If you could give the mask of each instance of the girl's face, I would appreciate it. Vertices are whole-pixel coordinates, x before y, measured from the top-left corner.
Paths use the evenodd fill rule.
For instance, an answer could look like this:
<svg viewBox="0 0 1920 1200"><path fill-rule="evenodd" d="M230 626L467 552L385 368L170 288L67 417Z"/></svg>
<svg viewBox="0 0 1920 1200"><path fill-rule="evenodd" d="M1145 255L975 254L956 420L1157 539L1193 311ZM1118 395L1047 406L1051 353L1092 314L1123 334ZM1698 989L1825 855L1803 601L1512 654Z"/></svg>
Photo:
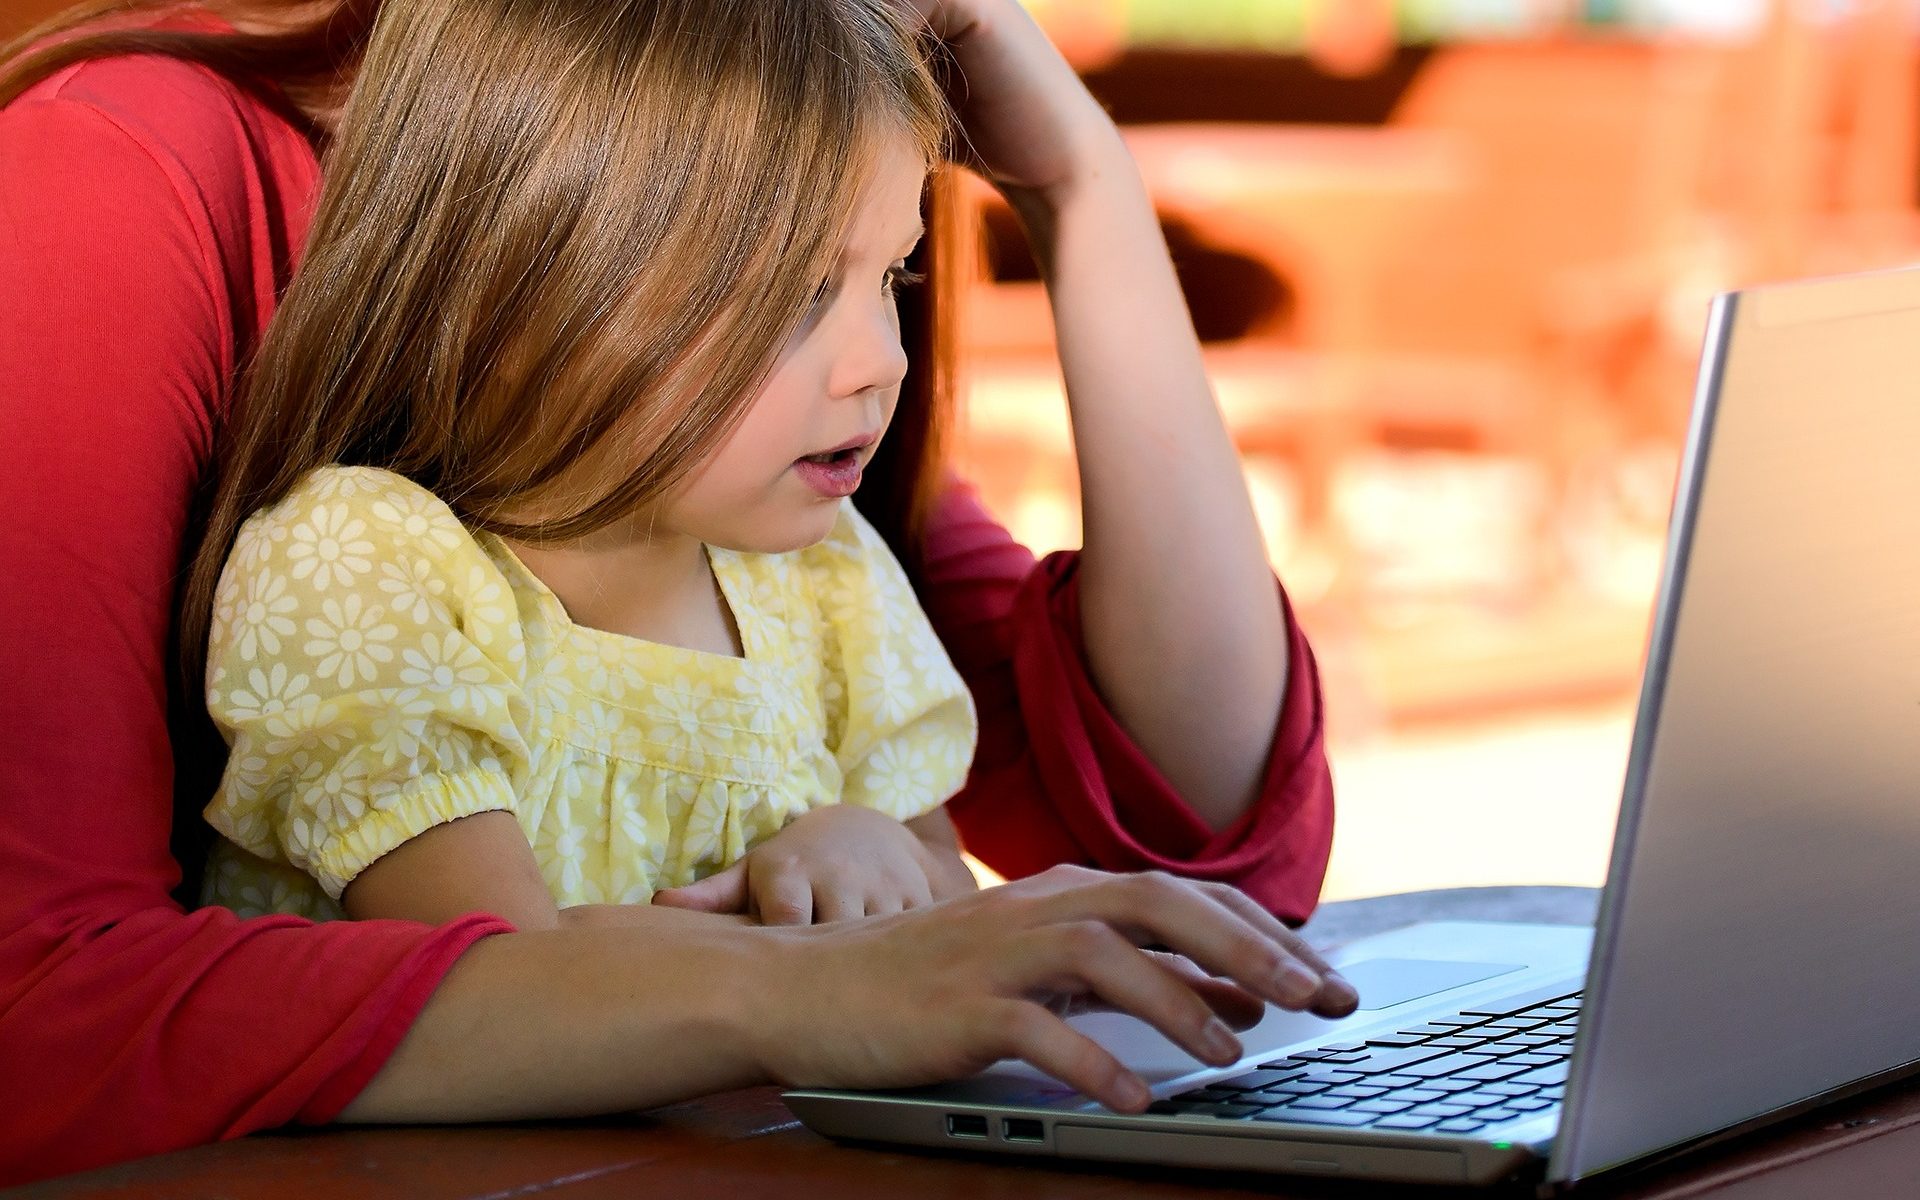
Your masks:
<svg viewBox="0 0 1920 1200"><path fill-rule="evenodd" d="M906 258L923 235L920 202L927 174L925 159L903 133L890 132L882 137L831 278L776 360L771 374L734 431L658 512L660 526L707 543L749 552L784 552L817 543L832 530L842 499L853 491L890 421L907 365L894 298Z"/></svg>

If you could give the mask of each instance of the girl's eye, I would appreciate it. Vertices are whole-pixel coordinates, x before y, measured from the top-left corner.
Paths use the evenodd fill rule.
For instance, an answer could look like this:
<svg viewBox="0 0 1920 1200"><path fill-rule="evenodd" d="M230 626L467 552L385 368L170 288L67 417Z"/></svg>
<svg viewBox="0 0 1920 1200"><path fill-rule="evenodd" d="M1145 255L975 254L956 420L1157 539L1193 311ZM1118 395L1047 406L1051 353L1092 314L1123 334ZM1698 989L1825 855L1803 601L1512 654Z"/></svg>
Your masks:
<svg viewBox="0 0 1920 1200"><path fill-rule="evenodd" d="M890 268L886 275L883 291L889 297L897 295L900 290L925 282L926 278L924 273L910 271L903 267Z"/></svg>

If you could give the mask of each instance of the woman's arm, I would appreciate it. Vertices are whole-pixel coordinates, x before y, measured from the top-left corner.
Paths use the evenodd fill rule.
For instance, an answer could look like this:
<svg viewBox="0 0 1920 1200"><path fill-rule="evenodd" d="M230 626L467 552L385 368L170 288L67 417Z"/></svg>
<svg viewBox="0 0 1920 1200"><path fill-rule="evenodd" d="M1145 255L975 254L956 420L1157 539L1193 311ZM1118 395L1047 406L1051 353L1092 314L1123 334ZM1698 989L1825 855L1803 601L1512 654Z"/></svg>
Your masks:
<svg viewBox="0 0 1920 1200"><path fill-rule="evenodd" d="M1005 192L1028 229L1052 299L1083 490L1085 541L1080 567L1080 602L1088 666L1108 706L1175 788L1215 831L1233 824L1257 794L1287 687L1289 663L1287 630L1241 468L1204 376L1200 352L1149 197L1117 130L1026 14L1010 0L916 0L954 48L968 85L961 115L985 171Z"/></svg>
<svg viewBox="0 0 1920 1200"><path fill-rule="evenodd" d="M1245 1025L1260 1016L1260 999L1337 1017L1355 1007L1353 990L1276 921L1230 888L1150 874L1120 877L1061 867L1048 874L895 916L826 926L770 928L672 909L640 910L635 925L515 934L485 939L462 957L381 1072L341 1114L345 1120L379 1122L498 1120L631 1110L730 1087L772 1082L790 1086L897 1087L965 1076L1005 1057L1022 1058L1113 1108L1138 1112L1149 1100L1143 1081L1055 1015L1063 1000L1092 999L1140 1016L1204 1062L1224 1065L1240 1053L1225 1021ZM1163 943L1198 964L1200 972L1135 949L1134 942Z"/></svg>

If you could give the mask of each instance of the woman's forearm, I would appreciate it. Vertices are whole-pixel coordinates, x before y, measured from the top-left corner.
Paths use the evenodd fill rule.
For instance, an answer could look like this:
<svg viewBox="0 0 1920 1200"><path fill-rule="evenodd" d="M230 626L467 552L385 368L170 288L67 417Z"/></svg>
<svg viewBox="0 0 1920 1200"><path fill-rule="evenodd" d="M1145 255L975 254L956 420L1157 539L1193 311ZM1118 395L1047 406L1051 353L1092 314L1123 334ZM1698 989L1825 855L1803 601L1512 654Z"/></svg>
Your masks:
<svg viewBox="0 0 1920 1200"><path fill-rule="evenodd" d="M734 918L671 909L629 906L618 923L496 935L476 942L450 971L386 1064L339 1118L344 1121L378 1123L447 1122L523 1119L625 1111L768 1081L749 1048L746 982L758 957L755 931Z"/></svg>
<svg viewBox="0 0 1920 1200"><path fill-rule="evenodd" d="M1282 612L1241 467L1205 377L1200 351L1147 191L1116 133L1094 142L1073 179L1044 193L1011 193L1042 264L1054 312L1083 492L1084 549L1080 566L1080 601L1087 656L1095 684L1119 721L1201 817L1217 830L1233 822L1256 796L1287 683L1287 641Z"/></svg>

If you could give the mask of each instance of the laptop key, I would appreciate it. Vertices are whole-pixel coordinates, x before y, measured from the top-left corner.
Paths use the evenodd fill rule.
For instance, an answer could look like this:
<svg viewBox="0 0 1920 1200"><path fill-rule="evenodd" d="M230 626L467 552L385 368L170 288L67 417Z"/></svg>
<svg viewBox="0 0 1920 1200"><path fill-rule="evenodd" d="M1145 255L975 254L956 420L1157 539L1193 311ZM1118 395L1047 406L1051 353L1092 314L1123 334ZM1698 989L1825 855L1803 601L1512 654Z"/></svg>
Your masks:
<svg viewBox="0 0 1920 1200"><path fill-rule="evenodd" d="M1412 1110L1414 1115L1426 1115L1438 1118L1450 1118L1463 1116L1472 1111L1471 1106L1447 1103L1424 1104Z"/></svg>
<svg viewBox="0 0 1920 1200"><path fill-rule="evenodd" d="M1537 1051L1530 1051L1514 1055L1503 1060L1508 1063L1532 1067L1546 1066L1567 1061L1571 1055L1567 1053L1556 1053Z"/></svg>
<svg viewBox="0 0 1920 1200"><path fill-rule="evenodd" d="M1489 1082L1502 1080L1520 1075L1527 1070L1526 1066L1497 1061L1480 1065L1457 1074L1459 1078Z"/></svg>
<svg viewBox="0 0 1920 1200"><path fill-rule="evenodd" d="M1402 1112L1412 1107L1414 1103L1401 1098L1390 1098L1386 1099L1367 1099L1351 1106L1351 1111L1384 1114L1392 1114Z"/></svg>
<svg viewBox="0 0 1920 1200"><path fill-rule="evenodd" d="M1518 1097L1510 1099L1506 1102L1506 1107L1522 1113L1538 1111L1556 1106L1555 1102L1535 1097Z"/></svg>
<svg viewBox="0 0 1920 1200"><path fill-rule="evenodd" d="M1246 1119L1264 1110L1263 1106L1224 1103L1201 1106L1188 1112L1197 1112L1223 1119Z"/></svg>
<svg viewBox="0 0 1920 1200"><path fill-rule="evenodd" d="M1515 1076L1514 1081L1518 1083L1529 1083L1551 1085L1564 1085L1568 1076L1569 1063L1562 1062L1554 1065L1540 1067L1521 1075Z"/></svg>
<svg viewBox="0 0 1920 1200"><path fill-rule="evenodd" d="M1265 1109L1254 1116L1253 1120L1325 1126L1354 1127L1369 1125L1378 1120L1392 1119L1373 1114L1346 1109L1340 1110L1322 1110L1302 1109L1289 1105Z"/></svg>
<svg viewBox="0 0 1920 1200"><path fill-rule="evenodd" d="M1391 1098L1416 1104L1439 1100L1443 1099L1448 1093L1440 1090L1427 1088L1397 1090L1393 1093Z"/></svg>
<svg viewBox="0 0 1920 1200"><path fill-rule="evenodd" d="M1313 1095L1325 1090L1332 1085L1304 1080L1294 1080L1288 1082L1272 1086L1258 1093L1257 1095L1285 1097Z"/></svg>
<svg viewBox="0 0 1920 1200"><path fill-rule="evenodd" d="M1210 1086L1178 1094L1171 1098L1177 1102L1186 1103L1204 1103L1233 1101L1237 1096L1238 1092L1217 1090Z"/></svg>
<svg viewBox="0 0 1920 1200"><path fill-rule="evenodd" d="M1521 1084L1508 1081L1500 1081L1486 1084L1477 1090L1481 1092L1508 1097L1513 1097L1530 1095L1539 1089L1537 1085Z"/></svg>
<svg viewBox="0 0 1920 1200"><path fill-rule="evenodd" d="M1382 1087L1357 1084L1347 1084L1338 1086L1324 1093L1325 1095L1350 1099L1369 1099L1386 1094L1390 1089Z"/></svg>
<svg viewBox="0 0 1920 1200"><path fill-rule="evenodd" d="M1450 1119L1442 1122L1434 1128L1439 1132L1453 1132L1462 1133L1471 1132L1484 1126L1487 1122L1471 1117L1464 1117Z"/></svg>
<svg viewBox="0 0 1920 1200"><path fill-rule="evenodd" d="M1513 1119L1520 1114L1516 1111L1506 1107L1496 1107L1477 1110L1473 1115L1477 1119L1493 1124Z"/></svg>
<svg viewBox="0 0 1920 1200"><path fill-rule="evenodd" d="M1355 1101L1353 1097L1345 1097L1328 1094L1294 1098L1285 1102L1285 1107L1305 1109L1334 1109L1350 1107Z"/></svg>
<svg viewBox="0 0 1920 1200"><path fill-rule="evenodd" d="M1461 1078L1442 1078L1422 1081L1422 1086L1428 1089L1450 1093L1474 1090L1480 1086L1481 1081Z"/></svg>
<svg viewBox="0 0 1920 1200"><path fill-rule="evenodd" d="M1408 1113L1383 1117L1374 1123L1372 1127L1382 1129L1415 1130L1427 1128L1437 1123L1441 1118L1433 1116Z"/></svg>
<svg viewBox="0 0 1920 1200"><path fill-rule="evenodd" d="M1366 1044L1370 1047L1403 1048L1416 1045L1425 1041L1432 1035L1407 1031L1395 1033L1376 1035L1368 1039Z"/></svg>
<svg viewBox="0 0 1920 1200"><path fill-rule="evenodd" d="M1454 1052L1440 1057L1402 1067L1399 1073L1427 1078L1453 1075L1466 1069L1484 1066L1484 1060L1478 1056L1468 1055L1462 1052Z"/></svg>
<svg viewBox="0 0 1920 1200"><path fill-rule="evenodd" d="M1537 988L1525 993L1499 998L1489 1002L1460 1010L1462 1016L1489 1017L1499 1017L1506 1016L1555 1001L1563 1001L1576 994L1567 992L1564 984Z"/></svg>
<svg viewBox="0 0 1920 1200"><path fill-rule="evenodd" d="M1258 1069L1236 1077L1215 1082L1209 1086L1216 1089L1236 1089L1242 1091L1258 1090L1304 1077L1309 1072L1304 1068L1287 1071Z"/></svg>

